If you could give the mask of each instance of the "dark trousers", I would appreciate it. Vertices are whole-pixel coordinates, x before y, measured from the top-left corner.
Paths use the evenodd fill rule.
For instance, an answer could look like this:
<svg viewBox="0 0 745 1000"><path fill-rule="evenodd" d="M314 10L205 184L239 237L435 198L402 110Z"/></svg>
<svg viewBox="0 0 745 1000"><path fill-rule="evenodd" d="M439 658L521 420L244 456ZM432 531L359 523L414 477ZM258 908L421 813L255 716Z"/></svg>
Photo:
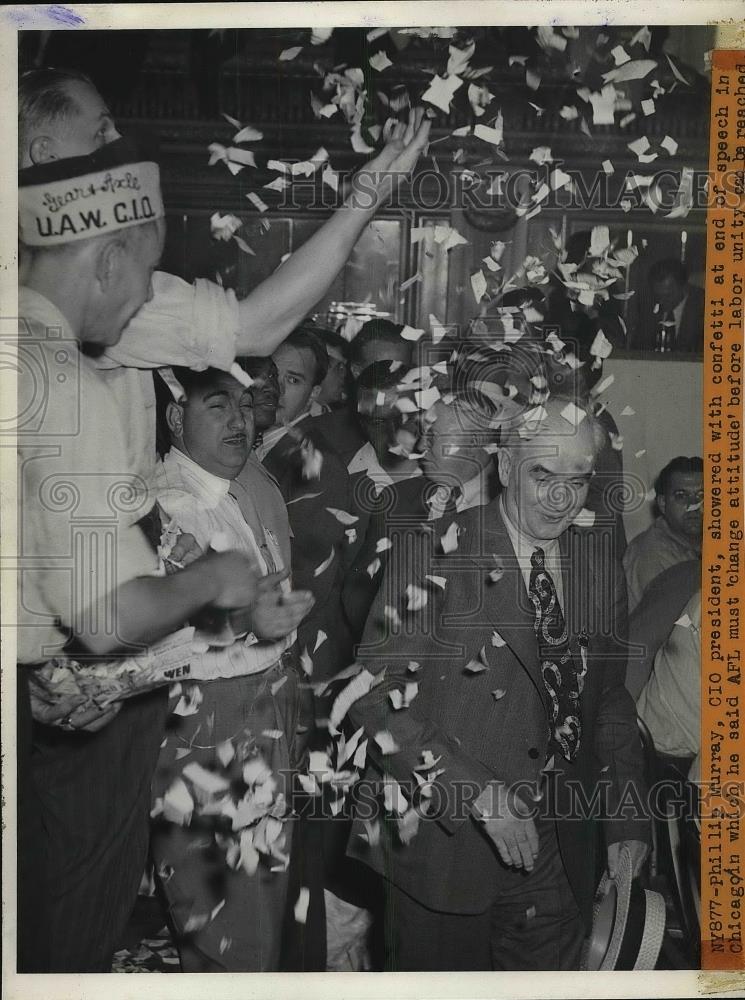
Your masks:
<svg viewBox="0 0 745 1000"><path fill-rule="evenodd" d="M17 972L22 973L41 973L49 971L48 938L48 906L45 889L46 865L46 846L42 816L42 804L36 785L32 764L33 729L28 687L28 667L20 666L17 672L17 931Z"/></svg>
<svg viewBox="0 0 745 1000"><path fill-rule="evenodd" d="M35 725L32 767L41 807L42 841L46 862L43 911L48 914L47 937L49 972L110 972L112 958L133 908L146 859L149 831L150 785L164 731L166 691L160 690L126 701L117 716L98 733L69 733L54 727Z"/></svg>
<svg viewBox="0 0 745 1000"><path fill-rule="evenodd" d="M216 846L214 817L195 814L188 827L160 820L153 823L151 849L159 884L167 905L183 972L274 972L279 970L282 929L287 904L293 909L298 897L287 899L291 873L263 857L253 875L241 867L233 871L227 864L224 850ZM153 786L154 797L162 796L180 775L184 766L196 762L209 769L215 767L218 747L229 739L236 747L247 741L254 743L286 798L295 760L295 738L300 710L294 648L279 662L260 674L220 679L200 685L203 699L196 715L169 717L167 737L161 750ZM292 855L295 830L292 820L283 823L284 853ZM241 781L243 758L238 754L225 771L232 780ZM278 739L268 734L273 730L282 734Z"/></svg>
<svg viewBox="0 0 745 1000"><path fill-rule="evenodd" d="M386 883L386 968L390 971L561 971L578 969L586 930L561 861L555 823L539 822L540 849L533 872L526 873L501 892L492 906L482 914L457 914L437 912L428 909L390 883Z"/></svg>

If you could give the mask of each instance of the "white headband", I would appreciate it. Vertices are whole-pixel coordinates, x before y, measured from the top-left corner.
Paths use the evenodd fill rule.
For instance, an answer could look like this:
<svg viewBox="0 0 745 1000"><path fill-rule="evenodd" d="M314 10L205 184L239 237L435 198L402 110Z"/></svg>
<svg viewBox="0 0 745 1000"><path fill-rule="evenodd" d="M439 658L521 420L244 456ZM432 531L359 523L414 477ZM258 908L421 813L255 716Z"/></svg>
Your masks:
<svg viewBox="0 0 745 1000"><path fill-rule="evenodd" d="M29 246L54 246L110 233L165 217L160 185L159 167L155 162L146 161L113 167L73 178L57 180L19 188L19 224L21 241Z"/></svg>

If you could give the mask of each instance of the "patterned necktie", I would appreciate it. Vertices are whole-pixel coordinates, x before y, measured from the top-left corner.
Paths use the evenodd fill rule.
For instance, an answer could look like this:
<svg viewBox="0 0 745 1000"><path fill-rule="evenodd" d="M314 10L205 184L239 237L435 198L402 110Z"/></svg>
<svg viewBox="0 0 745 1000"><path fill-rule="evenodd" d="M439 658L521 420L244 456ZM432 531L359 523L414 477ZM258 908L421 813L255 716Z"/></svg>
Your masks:
<svg viewBox="0 0 745 1000"><path fill-rule="evenodd" d="M531 573L529 585L529 593L535 609L535 627L542 676L551 704L549 722L550 738L556 748L567 760L571 760L578 751L581 739L580 697L582 682L578 675L569 646L567 627L558 599L554 580L545 567L545 552L537 547L531 557Z"/></svg>

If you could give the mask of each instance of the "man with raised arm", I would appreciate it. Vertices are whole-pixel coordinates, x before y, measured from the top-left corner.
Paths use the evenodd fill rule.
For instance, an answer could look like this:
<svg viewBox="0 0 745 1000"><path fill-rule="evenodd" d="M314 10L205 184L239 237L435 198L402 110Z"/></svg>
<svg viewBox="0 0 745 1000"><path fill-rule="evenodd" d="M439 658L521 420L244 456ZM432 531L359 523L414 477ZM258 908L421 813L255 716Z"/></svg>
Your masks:
<svg viewBox="0 0 745 1000"><path fill-rule="evenodd" d="M91 155L30 168L19 176L19 230L26 257L24 283L19 292L19 544L17 638L19 693L19 970L29 972L106 971L137 892L147 848L150 780L162 737L165 702L158 691L103 709L83 697L68 699L61 712L39 669L55 660L96 662L144 647L175 631L202 608L250 610L255 600L258 575L255 560L235 551L203 555L174 576L155 576L159 561L138 523L153 507L129 461L128 429L93 361L82 351L116 345L125 325L152 295L152 278L165 237L158 165L123 139ZM135 185L122 195L125 179Z"/></svg>

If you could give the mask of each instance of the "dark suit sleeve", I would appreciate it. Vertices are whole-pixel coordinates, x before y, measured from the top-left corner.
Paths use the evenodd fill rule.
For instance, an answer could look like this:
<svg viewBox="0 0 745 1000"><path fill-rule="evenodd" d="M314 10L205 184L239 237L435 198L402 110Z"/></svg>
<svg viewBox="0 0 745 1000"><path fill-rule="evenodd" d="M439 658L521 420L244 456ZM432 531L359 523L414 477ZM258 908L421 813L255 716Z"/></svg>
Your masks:
<svg viewBox="0 0 745 1000"><path fill-rule="evenodd" d="M630 839L650 842L649 822L646 815L647 791L644 773L644 762L634 704L625 686L627 626L627 602L624 576L619 564L613 559L612 620L613 636L603 668L603 679L598 712L595 727L595 752L601 776L611 781L609 808L609 817L606 822L606 840L608 844ZM643 806L641 816L637 804Z"/></svg>
<svg viewBox="0 0 745 1000"><path fill-rule="evenodd" d="M444 595L440 588L425 579L432 548L431 535L409 531L391 534L393 544L382 581L366 625L357 659L375 676L384 671L384 679L349 709L349 717L355 727L363 726L369 739L368 752L377 768L406 787L415 787L414 769L422 765L422 752L427 750L440 759L434 769L444 769L437 782L443 808L438 811L438 821L451 834L471 815L468 809L447 807L476 797L495 776L486 766L463 750L457 741L442 730L432 716L436 713L431 696L436 674L448 671L460 678L457 652L448 646L441 625ZM419 693L407 708L395 710L389 696L393 690L404 691L406 683L413 681L419 683ZM407 612L406 588L409 582L427 591L427 606L420 611ZM398 748L397 752L383 755L374 738L381 730L390 733ZM401 620L400 625L392 626L385 613L386 607L395 609ZM415 673L408 668L411 660L420 665Z"/></svg>

